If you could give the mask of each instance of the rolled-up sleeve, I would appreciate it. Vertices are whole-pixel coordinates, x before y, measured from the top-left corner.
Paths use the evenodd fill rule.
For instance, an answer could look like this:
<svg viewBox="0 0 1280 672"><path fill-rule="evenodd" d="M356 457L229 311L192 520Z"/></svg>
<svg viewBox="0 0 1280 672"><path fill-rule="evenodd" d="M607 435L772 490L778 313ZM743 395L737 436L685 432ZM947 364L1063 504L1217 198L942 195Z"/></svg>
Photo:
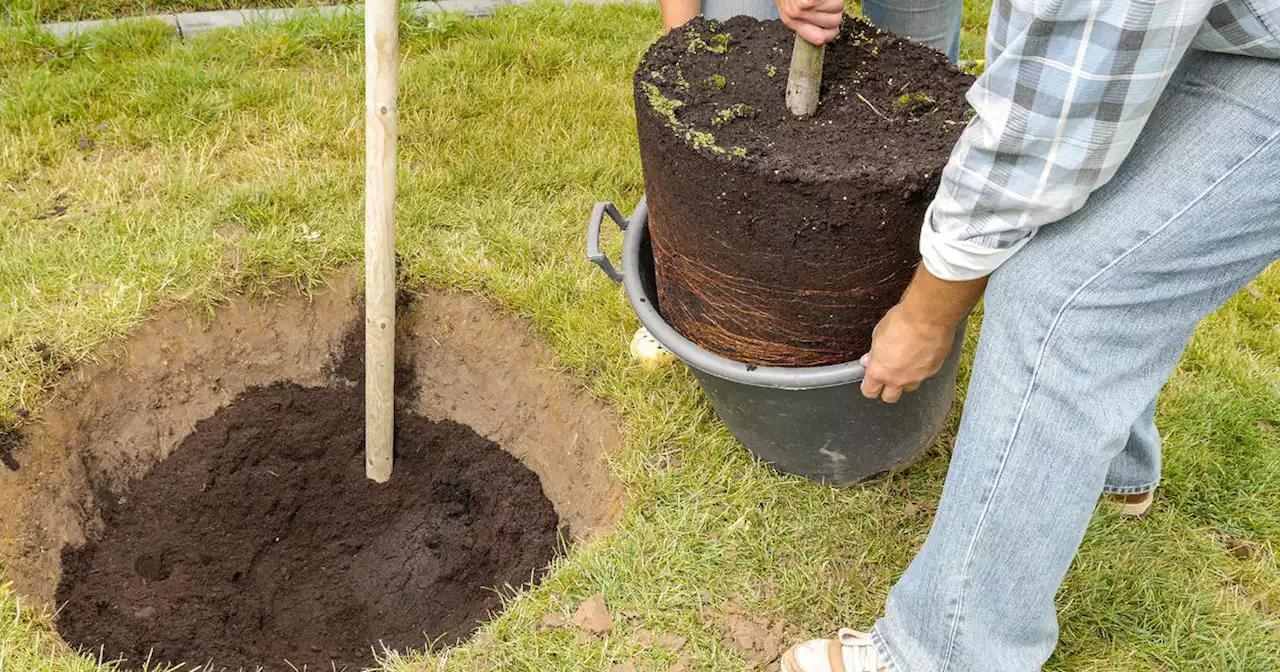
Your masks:
<svg viewBox="0 0 1280 672"><path fill-rule="evenodd" d="M1090 194L1110 180L1131 150L1158 99L1211 8L1212 0L1057 0L1053 1L995 0L988 34L986 69L967 95L975 112L945 167L938 193L928 209L921 236L922 262L933 275L950 281L985 277L1027 243L1039 228L1065 217L1082 208Z"/></svg>

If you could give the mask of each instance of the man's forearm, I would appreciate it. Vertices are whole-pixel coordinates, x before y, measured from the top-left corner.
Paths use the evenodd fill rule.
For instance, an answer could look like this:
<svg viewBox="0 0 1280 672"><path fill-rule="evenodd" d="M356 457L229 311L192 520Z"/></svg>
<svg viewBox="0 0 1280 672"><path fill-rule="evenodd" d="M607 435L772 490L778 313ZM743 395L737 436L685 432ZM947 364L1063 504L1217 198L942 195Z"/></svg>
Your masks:
<svg viewBox="0 0 1280 672"><path fill-rule="evenodd" d="M1030 2L997 0L989 26L985 70L968 94L976 113L953 150L922 230L921 253L929 269L939 276L959 281L986 276L1015 254L1042 226L1051 225L1080 209L1093 192L1107 183L1120 167L1139 136L1185 52L1197 38L1210 12L1219 11L1214 0L1135 0ZM1221 20L1235 38L1245 40L1250 31L1229 16ZM1096 54L1124 54L1123 58L1092 57Z"/></svg>
<svg viewBox="0 0 1280 672"><path fill-rule="evenodd" d="M698 15L701 4L700 0L659 0L659 5L664 27L667 31L683 25Z"/></svg>
<svg viewBox="0 0 1280 672"><path fill-rule="evenodd" d="M946 327L954 327L964 320L984 292L987 284L987 277L962 281L943 280L933 276L921 263L901 302L901 309L908 320L921 324Z"/></svg>

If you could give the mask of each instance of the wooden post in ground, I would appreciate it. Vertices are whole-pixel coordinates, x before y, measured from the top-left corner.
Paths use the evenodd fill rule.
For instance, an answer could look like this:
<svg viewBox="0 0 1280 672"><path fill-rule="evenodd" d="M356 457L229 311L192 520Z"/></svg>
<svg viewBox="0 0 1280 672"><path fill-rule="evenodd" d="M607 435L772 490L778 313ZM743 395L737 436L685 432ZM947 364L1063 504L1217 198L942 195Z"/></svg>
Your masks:
<svg viewBox="0 0 1280 672"><path fill-rule="evenodd" d="M366 88L366 217L365 224L366 338L365 361L366 447L366 476L380 484L391 477L393 459L395 322L395 254L394 235L397 164L398 0L365 0Z"/></svg>
<svg viewBox="0 0 1280 672"><path fill-rule="evenodd" d="M794 116L809 116L815 112L819 102L825 46L814 46L796 34L794 42L793 53L789 71L786 98L787 107Z"/></svg>

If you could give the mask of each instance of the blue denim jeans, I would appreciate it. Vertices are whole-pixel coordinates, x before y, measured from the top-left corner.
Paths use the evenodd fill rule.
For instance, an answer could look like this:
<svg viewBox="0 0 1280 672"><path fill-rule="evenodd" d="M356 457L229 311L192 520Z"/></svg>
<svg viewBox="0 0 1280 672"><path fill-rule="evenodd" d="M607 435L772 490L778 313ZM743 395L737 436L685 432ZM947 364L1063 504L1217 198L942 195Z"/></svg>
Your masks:
<svg viewBox="0 0 1280 672"><path fill-rule="evenodd" d="M871 22L881 29L932 47L945 54L954 63L959 53L963 0L862 0L862 11Z"/></svg>
<svg viewBox="0 0 1280 672"><path fill-rule="evenodd" d="M891 672L1026 672L1039 670L1056 646L1058 635L1054 598L1078 548L1101 492L1136 493L1153 489L1160 476L1159 438L1153 421L1154 399L1177 363L1197 323L1280 256L1280 72L1280 62L1192 51L1183 63L1126 163L1112 181L1094 194L1082 211L1044 229L991 277L985 300L985 317L959 435L936 518L926 543L889 595L885 614L873 632L880 657Z"/></svg>
<svg viewBox="0 0 1280 672"><path fill-rule="evenodd" d="M962 0L863 0L863 11L876 26L901 36L910 38L938 49L955 62L958 55L961 22ZM703 15L710 19L725 20L736 15L748 15L762 20L780 18L774 0L702 0Z"/></svg>

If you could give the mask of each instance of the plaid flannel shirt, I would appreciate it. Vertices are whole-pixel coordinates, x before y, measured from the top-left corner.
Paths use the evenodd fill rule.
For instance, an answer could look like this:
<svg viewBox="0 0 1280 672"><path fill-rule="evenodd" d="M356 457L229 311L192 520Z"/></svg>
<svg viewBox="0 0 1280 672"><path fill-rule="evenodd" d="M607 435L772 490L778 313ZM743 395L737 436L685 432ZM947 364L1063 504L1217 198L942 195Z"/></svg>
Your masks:
<svg viewBox="0 0 1280 672"><path fill-rule="evenodd" d="M1280 57L1280 0L995 0L990 20L985 71L967 95L976 113L954 149L922 228L921 251L926 268L937 277L950 280L972 280L989 274L1025 244L1039 228L1081 209L1091 192L1108 182L1128 155L1173 72L1189 48L1276 59Z"/></svg>

